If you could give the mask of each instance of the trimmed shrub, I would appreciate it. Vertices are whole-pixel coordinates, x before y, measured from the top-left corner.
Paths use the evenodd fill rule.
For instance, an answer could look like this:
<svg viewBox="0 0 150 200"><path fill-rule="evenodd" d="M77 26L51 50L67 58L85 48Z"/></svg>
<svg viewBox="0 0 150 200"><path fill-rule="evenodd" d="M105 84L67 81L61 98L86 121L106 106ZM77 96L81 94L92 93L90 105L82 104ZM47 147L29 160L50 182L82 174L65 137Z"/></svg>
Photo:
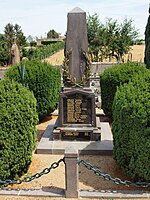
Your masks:
<svg viewBox="0 0 150 200"><path fill-rule="evenodd" d="M60 70L57 68L53 67L49 64L45 62L35 60L33 61L27 61L22 63L26 66L25 67L24 82L25 86L29 87L30 90L33 91L35 97L37 101L37 110L38 114L40 120L41 119L55 110L57 106L58 102L59 94L61 83L61 77ZM15 81L22 82L21 79L18 69L19 65L15 65L10 68L10 70L9 68L5 74L5 77L9 77L10 79L14 79Z"/></svg>
<svg viewBox="0 0 150 200"><path fill-rule="evenodd" d="M41 44L46 45L54 44L62 42L63 41L52 40L48 40L50 41L42 41Z"/></svg>
<svg viewBox="0 0 150 200"><path fill-rule="evenodd" d="M112 128L114 148L113 151L114 157L117 163L125 173L127 175L131 177L135 181L145 181L150 182L150 75L149 77L149 83L140 77L135 78L134 82L129 82L129 83L119 87L117 91L114 99L113 108L113 121ZM146 78L148 81L148 76Z"/></svg>
<svg viewBox="0 0 150 200"><path fill-rule="evenodd" d="M102 109L103 109L105 114L113 115L112 114L112 106L115 94L118 86L122 84L127 83L131 80L131 78L137 74L141 74L141 76L149 71L144 65L136 63L128 63L124 64L118 64L114 66L111 68L105 70L100 76L101 95L102 103Z"/></svg>
<svg viewBox="0 0 150 200"><path fill-rule="evenodd" d="M20 84L16 82L7 79L0 81L0 111L1 109L0 116L0 173L0 179L11 179L16 178L22 174L22 173L26 172L31 161L32 156L32 152L35 147L36 137L36 131L35 127L38 121L38 118L36 110L36 100L31 92Z"/></svg>

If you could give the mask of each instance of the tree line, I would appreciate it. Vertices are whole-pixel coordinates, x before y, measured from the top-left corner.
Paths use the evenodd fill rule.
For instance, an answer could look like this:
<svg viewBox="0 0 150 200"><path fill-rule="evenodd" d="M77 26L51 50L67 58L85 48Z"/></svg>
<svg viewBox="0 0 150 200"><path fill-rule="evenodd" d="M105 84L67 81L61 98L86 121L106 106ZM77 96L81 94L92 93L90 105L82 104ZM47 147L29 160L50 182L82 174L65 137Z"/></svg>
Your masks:
<svg viewBox="0 0 150 200"><path fill-rule="evenodd" d="M119 62L124 62L124 55L128 53L132 47L129 46L133 45L139 35L138 30L136 30L133 24L133 20L129 20L125 19L120 25L117 20L113 20L112 18L107 18L105 24L101 22L100 22L98 14L94 13L96 14L90 15L88 16L87 21L88 43L89 41L89 53L92 61L98 62L102 62L104 59L109 58L109 59L114 58Z"/></svg>
<svg viewBox="0 0 150 200"><path fill-rule="evenodd" d="M113 20L112 18L107 18L105 23L102 23L99 19L99 17L96 13L92 15L88 15L87 20L87 31L89 47L89 54L92 62L103 62L105 58L110 60L111 62L111 58L115 58L119 62L124 62L124 55L130 52L131 46L139 39L137 39L139 35L138 30L136 30L131 19L129 20L125 19L120 25L117 20ZM0 34L0 65L11 65L11 48L13 43L16 42L20 51L23 52L21 47L25 46L27 44L27 40L30 40L30 43L34 42L36 44L33 40L32 36L25 37L23 32L21 28L22 27L17 24L14 25L9 23L4 27L4 34ZM50 29L47 34L47 38L58 38L59 34L54 29Z"/></svg>

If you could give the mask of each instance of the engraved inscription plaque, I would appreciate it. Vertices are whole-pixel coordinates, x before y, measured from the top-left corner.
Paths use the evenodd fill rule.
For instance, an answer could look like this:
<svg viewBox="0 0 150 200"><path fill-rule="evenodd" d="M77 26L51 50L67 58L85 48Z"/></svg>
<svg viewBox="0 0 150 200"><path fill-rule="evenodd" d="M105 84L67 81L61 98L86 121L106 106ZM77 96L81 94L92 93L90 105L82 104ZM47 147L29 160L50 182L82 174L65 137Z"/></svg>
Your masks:
<svg viewBox="0 0 150 200"><path fill-rule="evenodd" d="M75 94L69 95L65 98L63 100L63 106L64 110L63 114L64 124L92 124L92 105L92 101L89 97L82 94L77 93Z"/></svg>
<svg viewBox="0 0 150 200"><path fill-rule="evenodd" d="M63 132L62 135L62 139L65 140L69 139L70 140L90 140L90 134L85 132Z"/></svg>

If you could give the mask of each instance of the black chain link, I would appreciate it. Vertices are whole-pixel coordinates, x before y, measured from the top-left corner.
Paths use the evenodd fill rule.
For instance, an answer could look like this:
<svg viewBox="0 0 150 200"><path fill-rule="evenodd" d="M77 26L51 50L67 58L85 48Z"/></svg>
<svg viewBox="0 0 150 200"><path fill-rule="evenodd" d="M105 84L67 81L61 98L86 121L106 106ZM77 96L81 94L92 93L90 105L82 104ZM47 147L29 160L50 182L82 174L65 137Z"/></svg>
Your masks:
<svg viewBox="0 0 150 200"><path fill-rule="evenodd" d="M49 168L45 168L44 170L39 173L33 174L35 175L25 177L24 179L12 180L0 180L0 187L3 186L1 187L5 187L9 185L16 184L20 184L24 182L29 182L35 179L39 178L44 175L50 173L50 172L52 169L56 169L62 161L63 162L64 162L64 158L62 159L61 159L57 162L55 162L52 164L51 165Z"/></svg>
<svg viewBox="0 0 150 200"><path fill-rule="evenodd" d="M111 175L107 173L103 172L99 169L94 167L89 163L83 160L79 159L78 160L79 165L80 163L88 169L94 172L94 174L98 176L102 176L105 180L111 181L118 185L120 184L123 185L128 186L143 187L149 187L150 185L150 183L148 182L132 182L127 180L123 181L119 178L115 178L111 177Z"/></svg>

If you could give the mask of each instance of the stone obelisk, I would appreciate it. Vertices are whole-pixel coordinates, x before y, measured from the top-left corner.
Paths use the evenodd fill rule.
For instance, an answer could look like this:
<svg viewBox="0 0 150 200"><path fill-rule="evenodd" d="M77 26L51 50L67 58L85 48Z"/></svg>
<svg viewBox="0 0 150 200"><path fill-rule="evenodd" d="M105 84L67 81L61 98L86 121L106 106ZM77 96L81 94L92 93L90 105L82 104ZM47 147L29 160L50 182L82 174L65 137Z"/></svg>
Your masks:
<svg viewBox="0 0 150 200"><path fill-rule="evenodd" d="M72 77L77 81L75 82L79 82L83 76L85 72L86 65L86 61L84 55L83 57L83 52L86 53L88 52L88 44L87 31L86 14L83 10L77 7L76 7L68 13L67 19L67 31L65 49L65 57L67 54L67 52L70 52L68 68L69 68L69 72ZM65 77L64 80L64 86L71 86L65 81Z"/></svg>

